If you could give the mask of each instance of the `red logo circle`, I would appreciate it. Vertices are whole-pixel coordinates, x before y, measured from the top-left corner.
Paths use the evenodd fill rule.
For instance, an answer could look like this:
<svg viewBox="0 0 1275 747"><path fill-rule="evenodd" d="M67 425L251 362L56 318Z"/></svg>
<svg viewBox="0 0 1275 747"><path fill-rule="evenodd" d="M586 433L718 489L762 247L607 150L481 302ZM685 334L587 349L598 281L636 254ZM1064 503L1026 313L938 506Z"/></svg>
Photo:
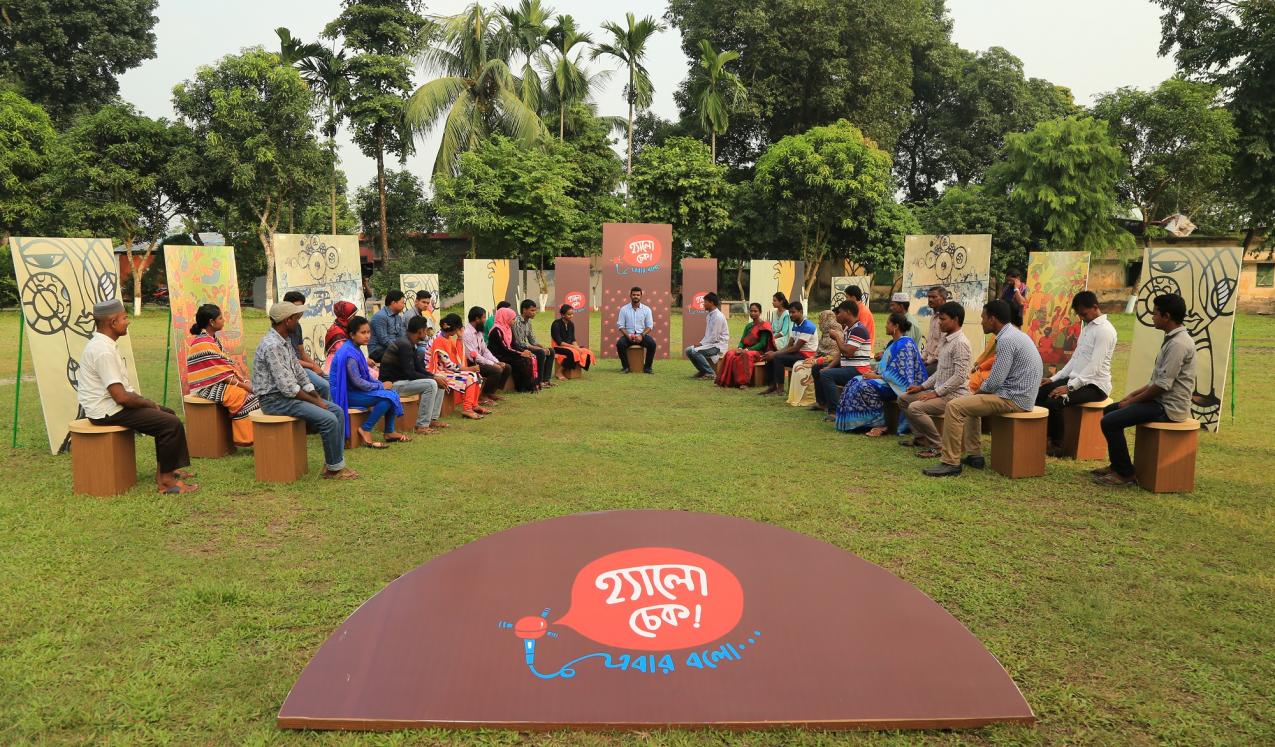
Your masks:
<svg viewBox="0 0 1275 747"><path fill-rule="evenodd" d="M587 303L586 295L582 292L576 291L567 294L564 302L572 307L572 309L579 311L585 308Z"/></svg>
<svg viewBox="0 0 1275 747"><path fill-rule="evenodd" d="M662 260L663 248L659 241L652 235L644 234L631 237L626 243L622 261L629 266L637 268L647 268L654 267L660 264Z"/></svg>
<svg viewBox="0 0 1275 747"><path fill-rule="evenodd" d="M691 308L695 310L704 310L704 303L707 292L703 292L695 293L691 302Z"/></svg>

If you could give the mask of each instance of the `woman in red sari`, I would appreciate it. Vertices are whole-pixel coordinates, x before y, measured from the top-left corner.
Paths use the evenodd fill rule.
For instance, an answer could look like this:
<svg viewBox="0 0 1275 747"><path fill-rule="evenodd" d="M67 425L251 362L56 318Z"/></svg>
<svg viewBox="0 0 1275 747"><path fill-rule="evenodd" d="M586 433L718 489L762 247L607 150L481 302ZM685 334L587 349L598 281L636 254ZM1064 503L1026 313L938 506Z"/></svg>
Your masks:
<svg viewBox="0 0 1275 747"><path fill-rule="evenodd" d="M774 333L770 323L761 319L762 309L759 303L752 303L749 307L750 322L745 326L739 345L736 349L726 352L720 367L716 382L718 386L729 387L746 388L752 379L754 365L759 361L764 353L775 350Z"/></svg>

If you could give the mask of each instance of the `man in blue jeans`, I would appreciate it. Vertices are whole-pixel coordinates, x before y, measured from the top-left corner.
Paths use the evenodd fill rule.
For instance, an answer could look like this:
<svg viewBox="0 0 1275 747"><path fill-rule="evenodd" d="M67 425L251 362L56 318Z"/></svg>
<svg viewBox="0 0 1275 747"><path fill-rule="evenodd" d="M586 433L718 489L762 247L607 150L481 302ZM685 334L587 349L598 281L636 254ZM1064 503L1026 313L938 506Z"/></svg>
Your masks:
<svg viewBox="0 0 1275 747"><path fill-rule="evenodd" d="M324 400L330 400L330 386L321 366L312 358L305 348L303 336L300 323L289 333L288 338L295 351L295 355L309 380L314 387L316 395ZM306 297L298 291L288 291L281 300L305 309Z"/></svg>
<svg viewBox="0 0 1275 747"><path fill-rule="evenodd" d="M1145 386L1128 394L1119 402L1105 408L1101 425L1108 447L1110 466L1093 472L1095 484L1122 487L1135 486L1137 482L1124 431L1129 427L1148 422L1182 422L1190 419L1192 396L1195 385L1195 343L1183 324L1188 311L1184 299L1176 294L1159 295L1153 300L1152 321L1155 328L1165 332L1165 337L1156 359L1150 382Z"/></svg>
<svg viewBox="0 0 1275 747"><path fill-rule="evenodd" d="M859 320L859 306L854 300L849 299L836 307L835 315L844 332L834 329L829 334L837 343L840 353L839 364L815 367L814 376L816 392L816 405L810 408L814 410L822 409L827 413L825 420L835 420L834 413L839 402L837 387L842 386L871 369L872 359L870 335L866 328Z"/></svg>
<svg viewBox="0 0 1275 747"><path fill-rule="evenodd" d="M261 404L262 411L268 414L292 416L301 419L318 432L322 440L325 457L325 469L321 476L326 479L355 479L359 474L345 467L344 452L345 424L344 413L336 405L319 397L297 358L289 338L299 323L305 306L281 301L268 310L272 326L256 349L252 374L252 384Z"/></svg>

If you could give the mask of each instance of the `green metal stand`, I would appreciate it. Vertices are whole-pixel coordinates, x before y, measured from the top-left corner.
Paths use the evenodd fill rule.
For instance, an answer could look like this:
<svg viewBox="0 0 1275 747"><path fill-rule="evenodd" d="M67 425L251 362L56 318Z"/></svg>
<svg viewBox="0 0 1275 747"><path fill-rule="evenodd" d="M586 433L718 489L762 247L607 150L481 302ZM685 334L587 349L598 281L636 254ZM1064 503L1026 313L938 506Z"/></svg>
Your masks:
<svg viewBox="0 0 1275 747"><path fill-rule="evenodd" d="M20 396L22 376L23 348L25 324L25 315L20 311L19 318L19 330L18 347L15 394L11 442L11 448L17 448Z"/></svg>

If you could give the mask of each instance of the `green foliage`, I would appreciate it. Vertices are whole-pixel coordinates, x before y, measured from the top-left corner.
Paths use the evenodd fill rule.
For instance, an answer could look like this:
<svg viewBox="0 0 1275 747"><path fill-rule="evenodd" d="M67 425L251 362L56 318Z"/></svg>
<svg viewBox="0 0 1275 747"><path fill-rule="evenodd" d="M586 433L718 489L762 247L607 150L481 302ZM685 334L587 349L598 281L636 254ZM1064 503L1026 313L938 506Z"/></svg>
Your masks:
<svg viewBox="0 0 1275 747"><path fill-rule="evenodd" d="M904 247L906 236L920 232L920 224L914 212L906 205L888 199L882 202L877 208L864 216L862 223L851 231L844 250L845 258L860 266L870 275L880 271L894 271L902 266Z"/></svg>
<svg viewBox="0 0 1275 747"><path fill-rule="evenodd" d="M1006 268L1013 267L1021 269L1026 267L1029 252L1035 248L1030 228L1012 209L1007 196L976 185L969 187L952 186L948 188L938 200L917 207L916 211L922 232L932 234L990 234L992 238L991 267L993 277L1002 277Z"/></svg>
<svg viewBox="0 0 1275 747"><path fill-rule="evenodd" d="M726 65L738 59L740 53L732 51L716 52L708 40L700 41L700 57L699 64L701 75L692 86L691 95L699 115L700 123L706 133L710 134L712 157L716 161L716 136L729 130L729 114L740 108L747 100L747 91L737 75L725 69Z"/></svg>
<svg viewBox="0 0 1275 747"><path fill-rule="evenodd" d="M387 223L391 227L388 239L396 254L405 243L409 233L432 233L439 229L441 220L432 203L425 195L424 184L417 176L406 170L397 171L391 170L385 174ZM380 223L380 203L377 179L373 178L370 183L358 189L355 196L357 219L364 233L379 240L381 228Z"/></svg>
<svg viewBox="0 0 1275 747"><path fill-rule="evenodd" d="M58 135L44 109L12 91L0 90L0 238L12 235L38 235L52 229L53 212L59 191L57 180L53 175L56 166L64 160ZM2 252L8 254L7 243ZM3 277L11 281L11 273Z"/></svg>
<svg viewBox="0 0 1275 747"><path fill-rule="evenodd" d="M730 186L725 179L726 169L714 163L709 149L700 141L678 137L661 146L651 146L644 149L636 164L629 185L632 215L640 222L672 224L675 244L681 245L689 256L712 257L717 237L730 223Z"/></svg>
<svg viewBox="0 0 1275 747"><path fill-rule="evenodd" d="M1099 98L1093 108L1094 116L1106 122L1124 154L1127 171L1117 185L1121 199L1139 209L1143 216L1144 232L1151 221L1164 219L1172 212L1183 212L1193 216L1203 206L1214 203L1231 166L1235 132L1230 113L1216 104L1219 89L1212 85L1173 78L1148 93L1132 88L1122 88Z"/></svg>
<svg viewBox="0 0 1275 747"><path fill-rule="evenodd" d="M566 110L567 140L553 145L551 149L571 166L569 175L571 182L566 193L577 202L579 219L571 233L572 244L575 248L574 254L589 256L600 253L602 227L604 223L622 221L625 215L623 202L617 191L625 168L613 148L611 119L594 116L590 106L578 103Z"/></svg>
<svg viewBox="0 0 1275 747"><path fill-rule="evenodd" d="M653 100L654 88L644 64L648 43L653 36L664 28L658 20L649 16L638 21L632 12L626 14L625 26L612 22L603 23L603 30L610 35L611 41L597 45L592 54L594 58L608 56L619 62L627 72L627 83L624 90L628 108L628 150L626 166L628 173L632 173L634 153L633 148L635 112L649 107Z"/></svg>
<svg viewBox="0 0 1275 747"><path fill-rule="evenodd" d="M1007 193L1011 207L1031 228L1043 247L1050 250L1072 250L1104 253L1112 249L1125 254L1133 249L1132 237L1114 222L1118 207L1116 189L1123 172L1123 156L1110 137L1106 123L1090 118L1069 117L1041 122L1031 132L1007 135L1003 159L988 172L988 183L996 192Z"/></svg>
<svg viewBox="0 0 1275 747"><path fill-rule="evenodd" d="M755 179L757 195L769 208L771 232L798 246L800 259L805 262L807 295L823 260L831 257L834 250L849 258L855 231L865 230L870 224L869 217L893 200L889 156L864 137L861 131L844 119L832 125L814 128L800 135L785 137L766 151L758 162Z"/></svg>
<svg viewBox="0 0 1275 747"><path fill-rule="evenodd" d="M58 120L65 121L75 114L111 101L119 92L117 76L155 56L155 9L159 0L21 0L0 5L0 86L11 85L26 98L45 107Z"/></svg>
<svg viewBox="0 0 1275 747"><path fill-rule="evenodd" d="M574 18L569 15L559 15L546 36L546 41L552 50L552 54L540 53L538 58L545 77L543 111L556 113L559 120L559 140L565 139L566 127L566 114L569 108L589 101L594 87L611 75L607 72L590 75L586 66L584 49L572 53L578 47L587 47L593 42L590 33L580 31Z"/></svg>
<svg viewBox="0 0 1275 747"><path fill-rule="evenodd" d="M550 17L554 11L544 7L540 0L520 0L518 7L499 6L496 12L503 21L500 45L511 59L514 54L521 55L523 62L519 76L514 79L520 100L530 109L539 110L543 93L541 80L534 66L538 53L548 40Z"/></svg>
<svg viewBox="0 0 1275 747"><path fill-rule="evenodd" d="M420 247L417 242L409 241L396 246L391 261L379 265L369 279L375 295L382 298L389 290L400 288L400 274L412 274L421 273L438 275L440 297L445 298L463 293L463 275L459 270L456 259L452 256L434 251L428 251Z"/></svg>

